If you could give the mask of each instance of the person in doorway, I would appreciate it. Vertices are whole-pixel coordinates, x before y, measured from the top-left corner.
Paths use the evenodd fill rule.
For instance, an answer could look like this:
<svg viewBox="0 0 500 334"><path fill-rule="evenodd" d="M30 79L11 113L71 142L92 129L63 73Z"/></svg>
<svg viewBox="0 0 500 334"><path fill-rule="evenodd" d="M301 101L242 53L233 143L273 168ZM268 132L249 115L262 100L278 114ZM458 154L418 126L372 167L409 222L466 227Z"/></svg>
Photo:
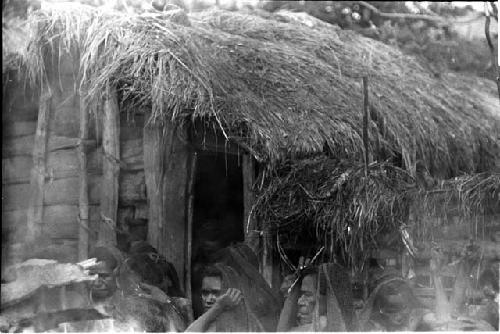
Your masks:
<svg viewBox="0 0 500 334"><path fill-rule="evenodd" d="M202 274L201 296L203 309L203 314L186 329L187 332L213 332L217 331L216 319L223 313L236 307L242 301L242 295L240 290L233 288L229 288L225 291L223 291L222 273L215 266L207 266L204 270Z"/></svg>

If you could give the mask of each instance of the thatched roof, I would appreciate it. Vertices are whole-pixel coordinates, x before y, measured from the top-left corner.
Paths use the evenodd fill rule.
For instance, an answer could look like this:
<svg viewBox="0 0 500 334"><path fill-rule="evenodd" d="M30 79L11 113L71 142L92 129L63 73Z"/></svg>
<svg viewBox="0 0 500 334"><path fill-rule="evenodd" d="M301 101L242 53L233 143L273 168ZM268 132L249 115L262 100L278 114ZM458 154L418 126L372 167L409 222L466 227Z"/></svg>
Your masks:
<svg viewBox="0 0 500 334"><path fill-rule="evenodd" d="M370 139L375 159L401 153L406 164L412 164L414 149L419 164L433 174L452 175L465 171L473 172L491 167L499 154L499 113L493 110L499 106L492 82L475 78L466 83L461 75L443 75L439 79L423 64L395 48L361 36L354 32L341 30L312 18L278 15L267 17L214 10L186 15L182 12L148 13L133 16L120 13L106 13L94 8L74 4L66 7L59 4L57 8L37 11L29 17L29 47L22 56L32 79L39 80L44 68L43 53L49 46L54 50L63 50L76 47L80 53L81 94L91 106L99 102L107 84L116 86L129 107L152 108L153 120L209 117L216 120L229 138L248 146L255 155L265 160L275 160L286 156L322 152L326 147L335 154L349 159L360 159L362 151L362 76L369 76L371 110ZM495 102L490 106L484 99L485 95Z"/></svg>
<svg viewBox="0 0 500 334"><path fill-rule="evenodd" d="M256 184L262 185L254 208L252 212L277 238L273 239L271 247L285 240L285 244L293 245L309 238L317 241L313 246L319 248L318 244L326 246L322 255L331 260L339 256L354 265L363 263L363 259L370 256L369 250L384 244L380 236L396 237L401 243L400 228L406 227L416 242L435 240L436 235L442 227L459 217L459 223L464 225L476 223L479 216L500 214L500 172L477 173L431 184L426 188L404 170L387 163L371 163L366 174L364 163L325 157L317 157L286 163L269 173L263 173Z"/></svg>

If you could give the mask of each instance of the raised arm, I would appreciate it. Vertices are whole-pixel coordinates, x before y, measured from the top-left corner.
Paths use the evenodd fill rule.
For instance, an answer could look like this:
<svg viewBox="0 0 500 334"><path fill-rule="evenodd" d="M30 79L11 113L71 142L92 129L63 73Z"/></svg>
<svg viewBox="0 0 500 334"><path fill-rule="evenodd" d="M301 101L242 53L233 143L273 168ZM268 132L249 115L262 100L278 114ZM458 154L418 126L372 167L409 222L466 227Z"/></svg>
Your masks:
<svg viewBox="0 0 500 334"><path fill-rule="evenodd" d="M289 294L287 294L282 311L281 311L277 329L278 332L282 332L289 331L292 327L296 325L295 321L297 313L297 301L299 296L300 290L300 284L295 284Z"/></svg>
<svg viewBox="0 0 500 334"><path fill-rule="evenodd" d="M232 288L229 288L224 294L220 296L211 308L191 324L184 332L206 332L212 322L215 321L220 314L227 310L237 306L242 300L242 295L240 290Z"/></svg>

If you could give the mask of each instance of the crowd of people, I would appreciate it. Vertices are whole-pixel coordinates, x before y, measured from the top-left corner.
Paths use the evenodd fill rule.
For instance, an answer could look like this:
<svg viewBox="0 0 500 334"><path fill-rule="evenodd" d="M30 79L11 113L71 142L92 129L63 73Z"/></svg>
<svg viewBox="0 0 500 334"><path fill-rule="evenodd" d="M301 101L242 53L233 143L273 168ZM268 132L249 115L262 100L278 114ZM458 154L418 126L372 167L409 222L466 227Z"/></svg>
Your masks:
<svg viewBox="0 0 500 334"><path fill-rule="evenodd" d="M384 272L373 277L370 294L362 310L354 310L352 288L347 269L335 263L310 264L299 266L300 270L286 277L279 292L272 290L259 273L257 257L245 244L231 245L213 254L211 263L207 263L194 272L192 300L188 300L181 288L175 268L148 243L141 241L133 244L126 256L116 249L108 247L96 247L90 256L98 260L92 271L98 278L88 287L88 300L82 299L82 303L89 302L108 318L64 325L64 331L93 332L122 331L172 332L272 331L408 331L433 330L425 324L426 315L430 312L414 295L411 288L403 278L394 273ZM478 320L474 323L469 323L469 327L484 330L498 330L498 305L497 318L491 321ZM485 286L488 294L498 299L498 285L490 284L491 279Z"/></svg>

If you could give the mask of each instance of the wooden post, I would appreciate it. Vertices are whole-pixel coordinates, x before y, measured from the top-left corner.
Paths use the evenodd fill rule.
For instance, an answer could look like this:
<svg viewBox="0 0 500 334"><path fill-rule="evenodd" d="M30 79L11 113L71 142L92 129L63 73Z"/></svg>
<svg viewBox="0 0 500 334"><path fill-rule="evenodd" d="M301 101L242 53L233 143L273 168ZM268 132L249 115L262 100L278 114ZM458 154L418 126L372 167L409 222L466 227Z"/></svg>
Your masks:
<svg viewBox="0 0 500 334"><path fill-rule="evenodd" d="M369 134L368 130L369 124L368 117L369 119L369 101L368 82L368 78L365 76L363 79L364 107L363 120L363 136L364 152L365 172L365 176L368 177L369 154Z"/></svg>
<svg viewBox="0 0 500 334"><path fill-rule="evenodd" d="M188 203L189 187L188 183L191 152L186 144L179 140L178 136L182 130L175 127L174 123L168 121L160 126L154 125L149 125L144 128L144 163L146 187L149 211L148 230L148 242L152 245L174 265L179 276L179 281L185 283L186 235L186 228Z"/></svg>
<svg viewBox="0 0 500 334"><path fill-rule="evenodd" d="M255 196L253 191L253 187L255 180L255 172L254 159L249 155L244 155L242 164L243 184L244 208L244 219L243 224L245 236L245 243L253 250L255 254L258 254L259 240L259 233L257 230L257 223L255 218L250 214L255 200Z"/></svg>
<svg viewBox="0 0 500 334"><path fill-rule="evenodd" d="M81 261L88 258L89 238L89 210L88 187L87 160L87 151L88 129L88 110L80 99L80 118L79 143L77 150L80 165L79 176L79 217L78 248L78 260Z"/></svg>
<svg viewBox="0 0 500 334"><path fill-rule="evenodd" d="M192 301L191 280L191 268L192 246L193 221L194 197L195 195L194 190L196 174L197 162L197 153L195 150L191 158L190 174L188 186L188 211L186 231L186 235L185 268L185 284L186 298Z"/></svg>
<svg viewBox="0 0 500 334"><path fill-rule="evenodd" d="M103 177L101 187L101 216L102 220L98 230L98 242L105 245L116 246L116 222L118 203L120 145L120 123L120 118L116 92L114 88L107 86L107 95L104 106L103 127Z"/></svg>
<svg viewBox="0 0 500 334"><path fill-rule="evenodd" d="M264 231L263 240L262 265L262 275L271 288L272 287L273 279L273 265L272 250L269 246L271 237L269 229L265 227Z"/></svg>
<svg viewBox="0 0 500 334"><path fill-rule="evenodd" d="M365 177L368 177L369 153L369 98L368 81L368 77L364 76L362 80L363 80L363 93L364 97L363 112L363 133L364 155ZM366 301L368 298L368 269L365 262L363 269L363 299ZM366 194L367 198L369 196Z"/></svg>
<svg viewBox="0 0 500 334"><path fill-rule="evenodd" d="M164 219L163 210L163 185L164 163L164 156L163 151L165 150L162 129L157 126L149 125L144 127L143 136L143 147L144 161L145 179L149 213L148 218L148 230L147 239L149 243L159 251L159 239L162 233L161 228Z"/></svg>
<svg viewBox="0 0 500 334"><path fill-rule="evenodd" d="M51 95L51 90L48 82L42 81L41 91L38 114L37 126L35 135L33 155L33 166L30 177L30 186L29 201L27 213L27 241L34 241L41 233L41 229L43 221L44 184L45 182L46 162L48 135L48 124L50 116Z"/></svg>
<svg viewBox="0 0 500 334"><path fill-rule="evenodd" d="M166 258L170 262L175 266L178 273L180 282L185 282L184 276L186 243L186 229L189 189L189 171L192 152L187 143L179 138L183 137L187 138L187 129L182 127L177 127L173 121L168 121L164 126L164 133L165 143L163 147L165 156L165 167L163 175L163 186L162 207L164 220L162 224L162 232L160 236L161 252Z"/></svg>

